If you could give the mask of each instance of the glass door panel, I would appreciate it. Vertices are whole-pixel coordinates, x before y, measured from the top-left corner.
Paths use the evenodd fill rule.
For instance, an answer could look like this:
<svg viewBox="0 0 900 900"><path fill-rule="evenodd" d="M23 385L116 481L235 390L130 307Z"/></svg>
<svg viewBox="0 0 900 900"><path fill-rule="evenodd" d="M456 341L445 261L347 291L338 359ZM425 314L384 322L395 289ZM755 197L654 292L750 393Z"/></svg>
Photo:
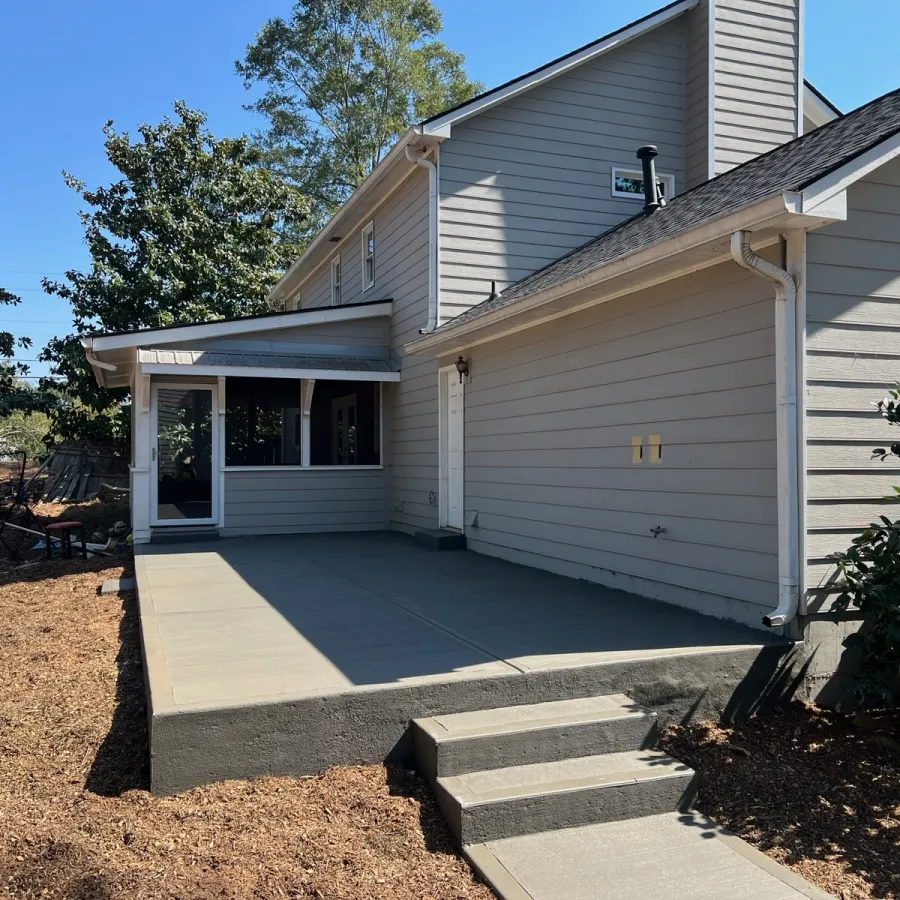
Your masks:
<svg viewBox="0 0 900 900"><path fill-rule="evenodd" d="M213 519L213 491L215 470L213 456L213 415L212 390L208 388L192 388L166 385L156 387L156 419L157 427L156 464L157 496L156 521L168 523L183 521L209 521Z"/></svg>

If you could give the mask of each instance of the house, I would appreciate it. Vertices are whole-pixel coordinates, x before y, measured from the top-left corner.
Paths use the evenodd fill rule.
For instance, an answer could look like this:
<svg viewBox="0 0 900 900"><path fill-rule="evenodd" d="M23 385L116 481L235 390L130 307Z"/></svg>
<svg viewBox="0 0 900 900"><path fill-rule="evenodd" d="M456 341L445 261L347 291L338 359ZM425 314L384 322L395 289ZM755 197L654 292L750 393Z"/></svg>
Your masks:
<svg viewBox="0 0 900 900"><path fill-rule="evenodd" d="M900 91L843 115L803 79L803 0L679 0L629 25L408 130L272 290L270 315L87 338L84 348L101 384L131 387L133 395L132 516L136 543L183 529L233 535L375 530L463 534L470 550L621 589L806 641L814 649L808 674L817 687L836 669L842 636L856 623L832 621L829 556L878 513L896 475L869 460L869 447L892 436L869 405L897 380L900 301Z"/></svg>

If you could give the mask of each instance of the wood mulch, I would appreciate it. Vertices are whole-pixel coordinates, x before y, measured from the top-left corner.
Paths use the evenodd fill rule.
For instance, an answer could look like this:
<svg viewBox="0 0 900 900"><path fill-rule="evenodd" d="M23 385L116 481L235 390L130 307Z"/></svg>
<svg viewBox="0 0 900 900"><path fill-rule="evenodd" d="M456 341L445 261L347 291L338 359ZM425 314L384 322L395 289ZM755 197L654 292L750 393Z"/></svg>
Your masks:
<svg viewBox="0 0 900 900"><path fill-rule="evenodd" d="M380 766L340 767L309 779L268 778L220 783L163 799L148 794L148 745L135 596L98 597L100 580L129 574L122 564L110 569L110 560L75 560L18 567L0 561L0 897L112 900L123 898L325 898L331 900L366 898L489 900L492 896L458 856L428 789L414 773Z"/></svg>
<svg viewBox="0 0 900 900"><path fill-rule="evenodd" d="M845 715L795 703L783 709L732 727L702 724L671 728L662 741L668 751L700 772L700 810L840 900L865 900L869 898L900 898L900 711Z"/></svg>

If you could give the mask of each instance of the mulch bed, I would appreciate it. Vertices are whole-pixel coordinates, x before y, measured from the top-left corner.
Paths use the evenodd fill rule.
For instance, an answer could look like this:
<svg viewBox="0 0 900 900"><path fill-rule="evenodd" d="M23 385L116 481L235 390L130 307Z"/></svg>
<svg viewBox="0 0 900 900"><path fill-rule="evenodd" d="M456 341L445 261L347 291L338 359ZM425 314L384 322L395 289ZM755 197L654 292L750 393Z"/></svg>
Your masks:
<svg viewBox="0 0 900 900"><path fill-rule="evenodd" d="M0 896L110 900L121 898L320 898L334 900L365 898L489 900L492 896L458 856L428 789L413 772L376 766L337 767L311 779L268 778L220 783L164 799L148 794L147 730L135 597L98 597L100 580L130 574L121 565L111 568L109 559L31 564L21 569L0 562Z"/></svg>
<svg viewBox="0 0 900 900"><path fill-rule="evenodd" d="M779 711L733 727L700 724L671 729L663 739L666 750L695 768L701 776L699 809L840 900L863 900L867 898L900 898L900 711L846 715L795 703Z"/></svg>

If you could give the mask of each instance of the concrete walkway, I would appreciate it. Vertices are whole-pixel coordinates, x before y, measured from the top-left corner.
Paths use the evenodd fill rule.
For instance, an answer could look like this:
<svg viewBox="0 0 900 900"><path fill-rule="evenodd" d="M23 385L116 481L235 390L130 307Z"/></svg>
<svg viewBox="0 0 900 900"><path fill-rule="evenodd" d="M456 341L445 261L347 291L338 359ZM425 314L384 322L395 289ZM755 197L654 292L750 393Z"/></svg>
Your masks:
<svg viewBox="0 0 900 900"><path fill-rule="evenodd" d="M465 848L470 861L503 900L704 900L831 900L835 899L697 813L667 813L662 815L540 833L493 841Z"/></svg>

